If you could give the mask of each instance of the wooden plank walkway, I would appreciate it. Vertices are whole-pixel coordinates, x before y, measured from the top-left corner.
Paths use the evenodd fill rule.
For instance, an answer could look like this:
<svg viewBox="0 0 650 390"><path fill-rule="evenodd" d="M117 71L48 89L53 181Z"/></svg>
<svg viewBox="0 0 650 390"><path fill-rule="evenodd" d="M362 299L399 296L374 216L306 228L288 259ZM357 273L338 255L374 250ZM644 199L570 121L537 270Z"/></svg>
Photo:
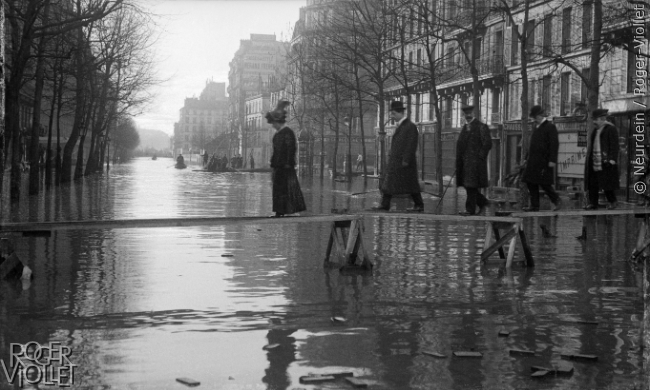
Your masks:
<svg viewBox="0 0 650 390"><path fill-rule="evenodd" d="M516 211L509 215L512 217L521 218L536 217L559 216L580 216L584 217L591 216L609 215L613 216L618 215L646 214L650 214L650 208L638 208L636 209L622 209L608 210L604 209L594 210L570 209L564 209L556 211L546 211L526 212Z"/></svg>
<svg viewBox="0 0 650 390"><path fill-rule="evenodd" d="M0 224L0 233L45 231L85 229L121 229L144 228L186 227L197 226L219 226L253 224L281 224L300 223L345 221L353 219L358 219L362 217L355 215L349 215L327 214L325 215L316 215L276 218L255 216L247 217L190 217L168 218L138 219L98 220L65 221L4 223Z"/></svg>

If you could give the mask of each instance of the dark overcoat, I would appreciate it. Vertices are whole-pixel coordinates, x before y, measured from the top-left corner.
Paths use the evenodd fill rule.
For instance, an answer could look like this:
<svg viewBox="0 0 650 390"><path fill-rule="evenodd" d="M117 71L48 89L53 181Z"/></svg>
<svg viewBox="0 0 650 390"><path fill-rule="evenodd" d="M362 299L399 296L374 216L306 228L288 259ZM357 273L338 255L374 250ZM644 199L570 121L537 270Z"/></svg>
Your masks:
<svg viewBox="0 0 650 390"><path fill-rule="evenodd" d="M600 136L600 141L603 165L603 170L600 175L598 183L600 188L607 191L612 190L616 190L620 188L619 179L618 162L619 148L618 131L613 124L606 122ZM593 172L593 159L592 161L593 148L596 132L596 127L588 133L587 140L587 154L585 164L584 178L585 188L588 188L591 172ZM617 161L615 165L607 164L609 160Z"/></svg>
<svg viewBox="0 0 650 390"><path fill-rule="evenodd" d="M456 185L468 188L483 188L488 186L488 178L487 157L492 146L492 142L490 132L488 126L475 118L472 122L464 125L461 131L457 142L456 155Z"/></svg>
<svg viewBox="0 0 650 390"><path fill-rule="evenodd" d="M295 168L296 162L297 141L294 133L290 128L285 126L278 131L273 137L272 142L273 148L270 165L273 169L272 176L272 193L273 211L280 214L291 214L306 210L304 198L300 187Z"/></svg>
<svg viewBox="0 0 650 390"><path fill-rule="evenodd" d="M297 142L295 134L290 128L285 126L278 131L273 137L272 142L273 149L270 164L270 168L283 168L287 165L295 168L296 162L295 158L297 149Z"/></svg>
<svg viewBox="0 0 650 390"><path fill-rule="evenodd" d="M420 193L416 160L416 154L419 134L416 126L407 117L396 129L391 141L391 145L385 177L380 190L385 194L390 195L407 194ZM405 162L408 164L405 168L401 162Z"/></svg>
<svg viewBox="0 0 650 390"><path fill-rule="evenodd" d="M554 181L554 169L548 166L550 162L557 163L559 145L558 132L555 124L546 120L535 128L529 141L529 146L525 169L522 177L522 181L533 184L544 185L552 185Z"/></svg>

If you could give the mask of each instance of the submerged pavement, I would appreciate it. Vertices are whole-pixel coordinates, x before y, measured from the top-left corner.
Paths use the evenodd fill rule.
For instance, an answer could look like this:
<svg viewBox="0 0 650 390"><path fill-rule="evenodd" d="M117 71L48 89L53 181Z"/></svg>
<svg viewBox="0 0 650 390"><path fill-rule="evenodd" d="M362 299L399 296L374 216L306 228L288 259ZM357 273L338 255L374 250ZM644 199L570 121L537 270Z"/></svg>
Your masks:
<svg viewBox="0 0 650 390"><path fill-rule="evenodd" d="M353 389L344 376L313 385L300 378L347 371L374 389L641 389L644 377L642 324L644 320L643 273L626 260L635 242L637 220L632 217L588 217L586 241L577 240L583 225L582 217L541 217L524 220L536 267L504 269L499 262L481 266L478 255L483 247L484 223L477 222L418 221L377 216L365 218L364 241L375 267L371 273L341 274L336 267L322 267L330 228L329 223L57 231L50 237L15 238L18 256L35 272L30 285L0 281L0 359L9 362L8 343L58 342L71 348L75 372L75 388L138 389L183 389L182 377L196 381L205 389ZM61 189L56 199L48 193L13 206L2 202L3 221L31 221L272 215L269 173L209 173L174 169L172 159L141 159L113 167L109 174ZM363 210L380 201L375 181L357 178L351 183L301 178L309 213L326 213L333 209ZM451 187L439 210L454 215L465 203ZM425 194L425 211L433 211L439 198ZM536 366L552 370L546 376L531 376ZM397 209L410 208L409 199L397 199ZM545 237L539 225L544 224L557 238ZM0 389L13 388L0 377ZM518 246L515 259L524 256Z"/></svg>

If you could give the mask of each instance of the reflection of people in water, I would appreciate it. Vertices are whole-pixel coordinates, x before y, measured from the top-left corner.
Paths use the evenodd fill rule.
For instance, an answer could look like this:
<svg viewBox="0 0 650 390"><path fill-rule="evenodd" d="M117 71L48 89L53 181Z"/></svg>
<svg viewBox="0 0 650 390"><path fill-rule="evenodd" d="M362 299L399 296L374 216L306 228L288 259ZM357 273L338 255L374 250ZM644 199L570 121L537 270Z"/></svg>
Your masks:
<svg viewBox="0 0 650 390"><path fill-rule="evenodd" d="M184 165L184 156L183 158L182 154L179 154L177 158L177 164L180 165Z"/></svg>
<svg viewBox="0 0 650 390"><path fill-rule="evenodd" d="M288 389L291 384L291 380L287 372L288 368L295 360L295 353L296 349L295 344L295 338L289 336L296 331L293 329L270 329L267 334L268 344L278 344L280 346L267 350L267 358L269 362L269 367L265 370L265 374L261 381L268 384L267 389Z"/></svg>

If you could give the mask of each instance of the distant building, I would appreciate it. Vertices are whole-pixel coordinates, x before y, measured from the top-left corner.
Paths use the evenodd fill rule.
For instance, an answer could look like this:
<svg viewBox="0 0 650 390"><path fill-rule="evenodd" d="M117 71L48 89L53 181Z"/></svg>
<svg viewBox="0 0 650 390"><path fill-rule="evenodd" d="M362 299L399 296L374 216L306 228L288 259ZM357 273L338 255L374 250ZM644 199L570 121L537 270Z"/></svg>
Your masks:
<svg viewBox="0 0 650 390"><path fill-rule="evenodd" d="M235 142L233 143L230 151L232 155L237 154L244 154L244 139L243 132L246 126L246 100L252 97L271 92L276 89L284 87L284 80L286 76L286 64L288 43L277 41L275 35L261 34L251 34L250 40L240 40L240 46L230 64L228 92L229 98L230 131Z"/></svg>
<svg viewBox="0 0 650 390"><path fill-rule="evenodd" d="M217 146L217 139L227 133L228 111L228 101L225 94L225 84L207 80L205 87L198 98L186 98L183 106L179 111L179 121L174 126L174 145L175 153L201 153L205 151L212 153Z"/></svg>
<svg viewBox="0 0 650 390"><path fill-rule="evenodd" d="M273 133L273 129L266 122L265 115L271 108L271 97L269 92L257 95L245 99L245 124L242 141L242 146L245 166L250 168L250 158L252 155L255 162L255 168L269 168L271 148L271 140Z"/></svg>

